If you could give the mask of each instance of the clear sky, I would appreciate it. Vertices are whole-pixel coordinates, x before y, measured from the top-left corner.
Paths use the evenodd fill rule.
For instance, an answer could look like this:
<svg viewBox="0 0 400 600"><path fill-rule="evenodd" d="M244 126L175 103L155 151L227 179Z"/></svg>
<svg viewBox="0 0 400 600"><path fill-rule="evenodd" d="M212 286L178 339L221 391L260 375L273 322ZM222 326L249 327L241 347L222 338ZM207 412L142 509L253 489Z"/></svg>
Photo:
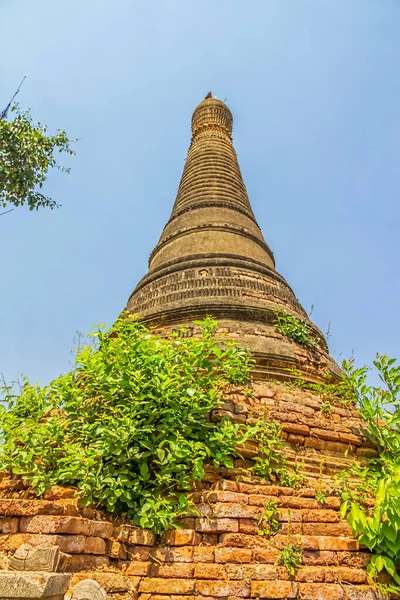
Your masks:
<svg viewBox="0 0 400 600"><path fill-rule="evenodd" d="M113 323L147 266L147 261L172 208L190 139L190 117L195 107L210 90L229 105L234 115L234 142L252 205L266 240L275 253L278 271L284 275L307 311L314 305L313 319L325 333L331 322L329 344L334 357L348 357L354 351L358 363L370 363L377 351L399 357L400 152L400 2L396 0L115 0L0 0L0 102L4 107L25 73L28 77L17 100L52 130L63 128L73 137L80 137L70 176L54 172L45 190L63 206L59 210L30 213L22 208L1 217L0 370L9 382L23 373L33 380L45 383L69 368L75 331L89 332L93 323Z"/></svg>

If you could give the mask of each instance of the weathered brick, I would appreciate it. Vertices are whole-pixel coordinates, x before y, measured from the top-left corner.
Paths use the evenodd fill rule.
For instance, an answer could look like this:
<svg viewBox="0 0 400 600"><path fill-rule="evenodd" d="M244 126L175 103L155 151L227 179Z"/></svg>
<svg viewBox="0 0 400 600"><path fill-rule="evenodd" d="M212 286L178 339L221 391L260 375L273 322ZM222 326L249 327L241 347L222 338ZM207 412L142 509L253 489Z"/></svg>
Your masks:
<svg viewBox="0 0 400 600"><path fill-rule="evenodd" d="M253 565L227 564L226 569L229 578L235 580L276 580L279 576L279 570L276 566L268 564L257 564Z"/></svg>
<svg viewBox="0 0 400 600"><path fill-rule="evenodd" d="M215 563L250 563L252 556L252 549L236 548L224 548L216 547L215 550Z"/></svg>
<svg viewBox="0 0 400 600"><path fill-rule="evenodd" d="M134 578L129 578L115 571L108 572L81 572L73 576L71 580L71 587L75 586L80 581L87 579L92 579L98 582L105 590L107 592L111 593L124 592L132 590L132 583L135 584Z"/></svg>
<svg viewBox="0 0 400 600"><path fill-rule="evenodd" d="M270 541L263 537L258 535L254 535L239 533L225 533L220 536L219 543L223 546L227 547L250 548L264 547L269 545Z"/></svg>
<svg viewBox="0 0 400 600"><path fill-rule="evenodd" d="M223 502L218 502L212 505L212 516L215 518L255 518L259 515L260 511L257 507L245 504L227 503Z"/></svg>
<svg viewBox="0 0 400 600"><path fill-rule="evenodd" d="M63 515L76 516L79 514L76 505L60 501L34 500L7 499L0 499L0 515L5 516L32 516L41 514L44 515Z"/></svg>
<svg viewBox="0 0 400 600"><path fill-rule="evenodd" d="M293 582L287 581L278 580L274 581L251 581L251 596L276 600L279 599L288 599L297 598L298 590L298 584Z"/></svg>
<svg viewBox="0 0 400 600"><path fill-rule="evenodd" d="M344 600L344 593L343 589L340 585L330 584L325 584L322 586L318 583L299 583L299 600Z"/></svg>
<svg viewBox="0 0 400 600"><path fill-rule="evenodd" d="M143 529L135 529L131 528L128 533L127 542L132 545L153 546L155 542L155 535L151 531Z"/></svg>
<svg viewBox="0 0 400 600"><path fill-rule="evenodd" d="M216 546L218 543L219 534L217 533L203 532L201 538L201 543L204 547L204 545L209 545Z"/></svg>
<svg viewBox="0 0 400 600"><path fill-rule="evenodd" d="M302 521L302 516L303 511L284 508L280 508L277 510L278 516L278 520L281 522L285 522L298 523Z"/></svg>
<svg viewBox="0 0 400 600"><path fill-rule="evenodd" d="M331 496L326 498L324 505L326 508L339 510L340 508L341 502L339 498L335 496Z"/></svg>
<svg viewBox="0 0 400 600"><path fill-rule="evenodd" d="M19 519L16 517L5 517L1 518L0 516L0 533L6 534L10 534L17 533L19 529Z"/></svg>
<svg viewBox="0 0 400 600"><path fill-rule="evenodd" d="M86 537L84 547L84 553L93 554L106 554L106 542L104 539L97 537Z"/></svg>
<svg viewBox="0 0 400 600"><path fill-rule="evenodd" d="M169 579L169 580L161 578L143 578L139 585L139 591L146 593L176 594L186 594L193 595L195 588L195 581L188 579Z"/></svg>
<svg viewBox="0 0 400 600"><path fill-rule="evenodd" d="M370 587L366 585L350 585L344 587L345 599L348 600L377 600L381 597L377 595L376 589Z"/></svg>
<svg viewBox="0 0 400 600"><path fill-rule="evenodd" d="M211 490L213 491L203 493L202 502L212 503L223 502L234 503L247 504L248 500L248 496L243 493L235 492L224 490Z"/></svg>
<svg viewBox="0 0 400 600"><path fill-rule="evenodd" d="M224 581L204 580L196 582L196 592L205 596L218 597L234 596L242 598L250 596L250 586L248 583L241 581Z"/></svg>
<svg viewBox="0 0 400 600"><path fill-rule="evenodd" d="M115 559L126 559L129 554L126 549L124 544L118 541L112 540L107 540L107 546L106 550L108 556Z"/></svg>
<svg viewBox="0 0 400 600"><path fill-rule="evenodd" d="M356 552L342 551L336 553L337 557L338 564L358 568L364 568L364 570L371 560L371 554L368 552Z"/></svg>
<svg viewBox="0 0 400 600"><path fill-rule="evenodd" d="M59 545L61 552L75 554L83 554L87 553L94 554L105 554L105 542L99 538L92 538L81 535L56 535L38 534L18 533L9 535L0 535L0 547L5 551L15 550L24 543L28 543L34 546L41 544Z"/></svg>
<svg viewBox="0 0 400 600"><path fill-rule="evenodd" d="M352 536L352 531L350 527L346 522L330 523L303 523L303 534L306 535L329 536Z"/></svg>
<svg viewBox="0 0 400 600"><path fill-rule="evenodd" d="M303 424L297 423L282 422L281 424L283 428L283 429L286 433L300 435L305 436L309 436L310 432L310 430L309 426Z"/></svg>
<svg viewBox="0 0 400 600"><path fill-rule="evenodd" d="M327 509L316 509L314 510L305 510L301 511L302 515L301 518L303 522L326 523L335 523L340 521L340 517L339 513L333 510Z"/></svg>
<svg viewBox="0 0 400 600"><path fill-rule="evenodd" d="M254 562L271 564L275 564L279 558L279 554L277 549L273 548L259 548L261 549L256 549L252 551L253 559Z"/></svg>
<svg viewBox="0 0 400 600"><path fill-rule="evenodd" d="M260 527L257 520L251 519L239 519L239 532L251 534L257 534Z"/></svg>
<svg viewBox="0 0 400 600"><path fill-rule="evenodd" d="M296 572L296 581L303 582L321 582L325 581L325 569L321 566L305 566L301 568Z"/></svg>
<svg viewBox="0 0 400 600"><path fill-rule="evenodd" d="M359 544L357 540L351 538L322 536L317 536L320 551L321 550L349 551L355 551L359 550ZM308 535L303 537L309 537Z"/></svg>
<svg viewBox="0 0 400 600"><path fill-rule="evenodd" d="M248 498L249 505L253 506L257 506L264 507L267 502L273 502L277 504L277 506L280 502L276 496L271 495L255 494L251 494Z"/></svg>
<svg viewBox="0 0 400 600"><path fill-rule="evenodd" d="M194 567L194 577L197 579L225 579L226 575L225 566L220 564L204 563L197 563Z"/></svg>
<svg viewBox="0 0 400 600"><path fill-rule="evenodd" d="M208 547L200 546L194 548L193 557L193 563L210 563L214 561L214 547Z"/></svg>
<svg viewBox="0 0 400 600"><path fill-rule="evenodd" d="M106 556L82 554L63 554L61 560L59 568L60 572L78 572L90 570L109 566L109 558Z"/></svg>
<svg viewBox="0 0 400 600"><path fill-rule="evenodd" d="M181 546L179 547L172 547L171 549L167 549L166 558L166 562L182 562L189 563L193 562L194 546ZM153 552L153 556L156 560L159 559Z"/></svg>
<svg viewBox="0 0 400 600"><path fill-rule="evenodd" d="M355 583L362 584L367 582L367 573L362 569L354 568L343 566L337 567L331 567L326 570L325 581L335 583Z"/></svg>
<svg viewBox="0 0 400 600"><path fill-rule="evenodd" d="M335 442L340 442L348 444L352 444L356 446L361 446L363 442L363 437L349 433L347 433L342 431L338 432L331 429L325 429L311 428L310 436L320 438L328 441Z"/></svg>
<svg viewBox="0 0 400 600"><path fill-rule="evenodd" d="M20 531L26 533L36 533L53 534L58 533L82 535L89 536L89 521L80 517L66 516L35 515L37 516L26 517L22 517L20 521Z"/></svg>
<svg viewBox="0 0 400 600"><path fill-rule="evenodd" d="M149 562L132 561L127 564L123 570L126 575L135 576L148 576L150 572L150 569L153 563Z"/></svg>
<svg viewBox="0 0 400 600"><path fill-rule="evenodd" d="M304 550L302 556L303 564L308 566L325 565L335 565L339 564L338 553L333 551L322 551L318 550L314 551L310 550Z"/></svg>
<svg viewBox="0 0 400 600"><path fill-rule="evenodd" d="M237 519L227 518L212 519L208 518L200 518L196 520L196 530L202 532L238 532L239 528L239 524Z"/></svg>
<svg viewBox="0 0 400 600"><path fill-rule="evenodd" d="M301 541L302 547L305 550L319 550L319 538L315 536L310 536L296 535L292 537L292 542L299 540ZM285 548L288 544L290 540L288 535L283 535L277 534L272 540L272 542L276 548L281 549Z"/></svg>
<svg viewBox="0 0 400 600"><path fill-rule="evenodd" d="M150 556L150 551L149 547L143 546L130 546L126 548L126 552L130 560L134 561L145 562L149 560ZM123 549L123 545L118 542L114 542L119 544Z"/></svg>
<svg viewBox="0 0 400 600"><path fill-rule="evenodd" d="M281 497L281 507L300 509L319 509L319 504L315 499L304 497L290 496L292 497Z"/></svg>
<svg viewBox="0 0 400 600"><path fill-rule="evenodd" d="M151 578L165 578L169 579L174 578L180 578L187 579L193 577L193 572L194 568L191 563L177 563L167 563L160 565L153 564L151 571Z"/></svg>
<svg viewBox="0 0 400 600"><path fill-rule="evenodd" d="M99 521L89 520L89 536L98 537L106 539L110 538L113 534L114 527L112 523L105 521Z"/></svg>
<svg viewBox="0 0 400 600"><path fill-rule="evenodd" d="M186 529L177 529L167 532L163 537L163 542L167 545L173 546L177 546L198 545L201 541L201 535L194 530Z"/></svg>

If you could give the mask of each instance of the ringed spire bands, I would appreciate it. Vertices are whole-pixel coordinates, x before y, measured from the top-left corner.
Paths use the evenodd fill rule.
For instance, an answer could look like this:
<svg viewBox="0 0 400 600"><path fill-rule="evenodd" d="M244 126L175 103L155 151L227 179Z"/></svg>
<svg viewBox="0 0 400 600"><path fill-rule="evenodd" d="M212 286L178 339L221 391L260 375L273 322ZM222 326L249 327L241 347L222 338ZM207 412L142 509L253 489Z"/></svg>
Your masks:
<svg viewBox="0 0 400 600"><path fill-rule="evenodd" d="M211 314L217 318L225 335L238 339L255 353L260 374L284 376L288 368L299 368L310 371L310 378L318 378L317 369L326 368L332 370L325 340L321 333L310 321L284 278L276 272L273 254L266 243L252 211L232 141L233 118L229 109L223 102L209 95L195 109L192 119L192 137L176 198L171 215L149 260L149 270L136 287L128 302L127 310L167 333L178 324L187 324ZM313 355L277 334L273 325L277 310L286 310L313 326L320 348Z"/></svg>

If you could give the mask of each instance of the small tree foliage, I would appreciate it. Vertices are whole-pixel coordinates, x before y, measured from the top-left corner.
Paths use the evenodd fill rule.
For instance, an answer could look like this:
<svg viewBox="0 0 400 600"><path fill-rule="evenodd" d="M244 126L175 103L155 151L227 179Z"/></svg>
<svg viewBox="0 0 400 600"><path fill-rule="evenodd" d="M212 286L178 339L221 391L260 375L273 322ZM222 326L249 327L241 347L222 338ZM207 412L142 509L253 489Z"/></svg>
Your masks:
<svg viewBox="0 0 400 600"><path fill-rule="evenodd" d="M343 363L358 404L359 411L367 426L366 435L377 446L378 456L370 460L367 468L356 467L356 474L362 479L362 483L358 488L358 494L347 488L342 494L343 503L341 509L342 516L346 515L354 533L358 534L360 543L368 547L374 554L368 569L372 578L385 569L399 585L400 577L396 570L400 564L400 366L396 364L396 360L383 355L378 355L374 363L382 382L382 387L367 386L367 368L355 369L351 363ZM363 506L362 491L366 489L372 491L376 499L373 509Z"/></svg>
<svg viewBox="0 0 400 600"><path fill-rule="evenodd" d="M60 153L75 154L71 148L71 143L77 140L70 140L65 132L60 130L53 136L47 135L47 127L39 123L34 123L29 111L19 111L18 106L12 108L16 113L14 120L0 119L0 207L27 205L31 211L43 207L56 208L57 204L54 200L42 194L40 190L45 182L50 168L55 168L68 173L70 170L57 164L56 154Z"/></svg>
<svg viewBox="0 0 400 600"><path fill-rule="evenodd" d="M184 492L190 489L192 480L203 478L205 462L231 467L236 445L246 440L253 433L224 419L220 424L209 421L209 412L219 406L226 384L247 384L252 361L249 354L232 342L219 343L215 337L216 322L209 318L198 324L201 332L199 337L181 338L176 333L164 340L137 321L121 318L109 332L101 328L90 335L95 343L79 349L74 370L43 387L25 381L19 396L5 387L6 407L2 406L0 422L1 432L0 467L22 477L41 495L49 486L56 484L77 486L83 503L91 502L108 511L126 515L138 525L160 532L173 526L178 517L188 512L189 504Z"/></svg>
<svg viewBox="0 0 400 600"><path fill-rule="evenodd" d="M274 323L275 329L284 336L309 349L314 350L318 348L319 342L310 325L286 311L277 311Z"/></svg>

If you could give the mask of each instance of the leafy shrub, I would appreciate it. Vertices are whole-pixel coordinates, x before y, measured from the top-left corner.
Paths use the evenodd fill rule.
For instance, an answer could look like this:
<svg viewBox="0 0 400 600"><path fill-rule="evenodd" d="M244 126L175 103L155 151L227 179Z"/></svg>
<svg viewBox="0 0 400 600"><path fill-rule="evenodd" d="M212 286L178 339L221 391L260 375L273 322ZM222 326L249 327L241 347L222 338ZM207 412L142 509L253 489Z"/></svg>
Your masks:
<svg viewBox="0 0 400 600"><path fill-rule="evenodd" d="M285 567L288 573L291 577L295 576L297 570L302 567L303 563L302 557L303 551L301 540L297 540L294 544L290 541L282 550L278 550L278 564Z"/></svg>
<svg viewBox="0 0 400 600"><path fill-rule="evenodd" d="M275 329L284 336L309 349L313 350L318 348L319 342L318 338L315 335L310 325L292 315L292 314L286 311L279 311L274 314L276 314L276 318L274 322Z"/></svg>
<svg viewBox="0 0 400 600"><path fill-rule="evenodd" d="M396 360L383 355L378 355L374 363L384 387L379 388L366 385L367 368L355 369L351 363L345 364L347 376L357 400L359 411L367 426L366 436L377 446L378 456L370 460L367 469L362 469L356 466L357 474L363 480L354 493L348 486L342 494L343 503L341 509L342 516L346 515L353 532L359 535L359 542L368 547L374 554L368 568L369 574L375 578L378 573L384 569L400 584L400 577L395 570L400 561L400 386L400 366L396 365ZM372 510L363 504L363 493L365 489L373 491L376 499Z"/></svg>
<svg viewBox="0 0 400 600"><path fill-rule="evenodd" d="M264 505L264 509L258 519L258 535L263 536L270 536L274 535L278 532L279 526L277 503L273 501L266 501Z"/></svg>
<svg viewBox="0 0 400 600"><path fill-rule="evenodd" d="M78 351L74 370L43 387L31 384L25 380L20 394L15 396L10 388L4 388L7 407L1 406L0 426L1 430L0 467L25 478L39 496L54 484L77 486L83 504L91 502L110 512L124 514L138 525L160 532L173 526L179 516L187 513L190 507L183 490L190 490L191 481L203 478L205 463L210 461L215 465L231 466L236 444L244 442L253 432L225 419L219 424L210 422L208 414L219 405L227 383L247 384L252 361L249 354L232 342L219 343L215 337L216 322L209 318L196 324L200 327L200 337L182 338L176 333L165 339L152 333L140 322L122 318L107 332L100 328L90 335L93 342Z"/></svg>

